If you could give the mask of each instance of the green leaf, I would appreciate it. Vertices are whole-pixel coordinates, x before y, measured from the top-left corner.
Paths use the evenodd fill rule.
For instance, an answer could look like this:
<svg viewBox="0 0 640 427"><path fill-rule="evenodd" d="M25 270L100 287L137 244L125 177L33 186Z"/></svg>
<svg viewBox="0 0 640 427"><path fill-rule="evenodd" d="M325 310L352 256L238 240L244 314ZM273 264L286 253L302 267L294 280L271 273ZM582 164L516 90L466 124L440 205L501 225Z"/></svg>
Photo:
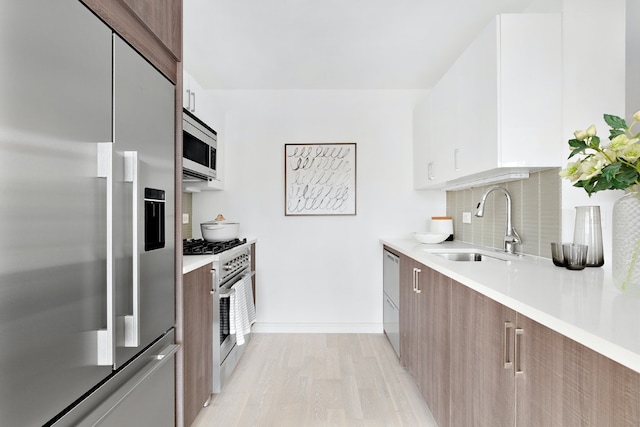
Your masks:
<svg viewBox="0 0 640 427"><path fill-rule="evenodd" d="M577 140L578 139L573 139L568 141L569 145L573 149L571 153L568 158L570 158L588 148L587 144L583 141Z"/></svg>
<svg viewBox="0 0 640 427"><path fill-rule="evenodd" d="M626 129L627 127L625 120L619 117L614 115L604 114L604 119L605 121L611 128L616 129Z"/></svg>
<svg viewBox="0 0 640 427"><path fill-rule="evenodd" d="M609 139L612 140L617 136L625 133L625 131L621 129L610 129L610 134Z"/></svg>
<svg viewBox="0 0 640 427"><path fill-rule="evenodd" d="M591 148L595 149L599 148L600 142L600 138L597 136L592 136L591 139L589 146Z"/></svg>
<svg viewBox="0 0 640 427"><path fill-rule="evenodd" d="M605 179L598 179L593 189L593 192L595 192L609 189L613 187L613 182L609 181Z"/></svg>
<svg viewBox="0 0 640 427"><path fill-rule="evenodd" d="M575 148L580 147L584 147L586 148L587 146L585 142L577 139L572 139L567 142L569 143L570 147Z"/></svg>
<svg viewBox="0 0 640 427"><path fill-rule="evenodd" d="M619 163L613 163L603 168L602 172L602 176L606 179L610 181L614 179L616 175L619 171L623 164Z"/></svg>

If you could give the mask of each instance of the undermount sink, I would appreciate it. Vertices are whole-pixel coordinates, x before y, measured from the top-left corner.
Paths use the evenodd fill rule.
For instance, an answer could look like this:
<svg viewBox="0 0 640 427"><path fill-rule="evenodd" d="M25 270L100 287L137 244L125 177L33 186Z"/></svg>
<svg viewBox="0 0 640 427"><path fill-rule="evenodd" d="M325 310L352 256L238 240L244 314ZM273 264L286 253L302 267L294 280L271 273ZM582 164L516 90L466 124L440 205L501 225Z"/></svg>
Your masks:
<svg viewBox="0 0 640 427"><path fill-rule="evenodd" d="M497 260L504 261L503 259L495 257L489 256L485 254L474 252L454 252L450 253L435 253L433 254L453 261L466 261L475 262L489 260Z"/></svg>

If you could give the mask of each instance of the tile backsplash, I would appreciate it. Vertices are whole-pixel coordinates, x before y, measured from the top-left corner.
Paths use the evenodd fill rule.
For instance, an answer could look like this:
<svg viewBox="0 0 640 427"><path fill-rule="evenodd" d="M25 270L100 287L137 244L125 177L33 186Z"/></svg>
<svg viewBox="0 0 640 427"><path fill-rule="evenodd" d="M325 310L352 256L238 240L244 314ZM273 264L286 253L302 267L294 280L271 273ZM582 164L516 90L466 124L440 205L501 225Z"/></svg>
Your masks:
<svg viewBox="0 0 640 427"><path fill-rule="evenodd" d="M513 224L522 239L522 244L515 246L518 252L550 258L550 242L559 241L561 236L561 181L558 168L530 174L528 179L498 184L509 191L512 199L512 218ZM466 242L483 246L502 249L506 226L506 198L502 192L494 192L487 197L484 214L482 218L474 216L476 207L483 194L490 186L485 186L470 189L446 192L447 214L453 218L455 240ZM471 224L462 224L463 212L471 212Z"/></svg>
<svg viewBox="0 0 640 427"><path fill-rule="evenodd" d="M182 214L188 214L189 219L188 223L182 225L182 235L183 239L188 239L193 237L192 222L193 216L193 212L192 193L182 192Z"/></svg>

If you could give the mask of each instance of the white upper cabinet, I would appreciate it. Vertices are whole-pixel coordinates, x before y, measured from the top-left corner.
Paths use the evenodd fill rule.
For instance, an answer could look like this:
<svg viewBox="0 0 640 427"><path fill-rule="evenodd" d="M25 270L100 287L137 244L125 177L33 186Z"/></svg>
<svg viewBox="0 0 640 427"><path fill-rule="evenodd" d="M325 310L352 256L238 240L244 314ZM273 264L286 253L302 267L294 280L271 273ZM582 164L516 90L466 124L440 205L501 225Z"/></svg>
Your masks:
<svg viewBox="0 0 640 427"><path fill-rule="evenodd" d="M560 166L563 144L561 122L561 16L556 14L506 14L497 16L469 46L429 94L425 103L428 107L419 104L414 112L414 188L463 187L481 181L498 180L511 172L520 172Z"/></svg>

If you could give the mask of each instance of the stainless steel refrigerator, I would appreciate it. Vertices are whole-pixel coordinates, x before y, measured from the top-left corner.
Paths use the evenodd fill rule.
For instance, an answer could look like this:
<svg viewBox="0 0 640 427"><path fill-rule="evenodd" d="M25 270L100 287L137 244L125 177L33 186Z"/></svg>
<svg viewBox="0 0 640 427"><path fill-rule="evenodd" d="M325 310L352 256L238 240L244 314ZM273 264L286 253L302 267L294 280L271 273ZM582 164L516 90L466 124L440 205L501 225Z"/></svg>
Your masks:
<svg viewBox="0 0 640 427"><path fill-rule="evenodd" d="M174 187L175 87L78 0L5 0L0 3L0 237L0 426L79 425L157 426L174 425L174 286Z"/></svg>

